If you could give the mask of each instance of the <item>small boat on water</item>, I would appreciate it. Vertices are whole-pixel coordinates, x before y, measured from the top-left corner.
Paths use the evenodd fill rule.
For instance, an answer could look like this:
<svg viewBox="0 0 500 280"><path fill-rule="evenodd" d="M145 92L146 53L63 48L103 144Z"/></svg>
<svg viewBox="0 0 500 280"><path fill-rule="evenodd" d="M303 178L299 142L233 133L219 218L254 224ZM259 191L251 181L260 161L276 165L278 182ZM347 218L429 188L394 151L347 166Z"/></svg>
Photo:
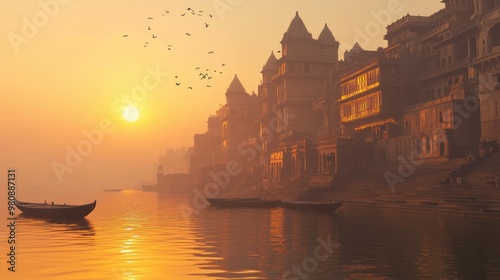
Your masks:
<svg viewBox="0 0 500 280"><path fill-rule="evenodd" d="M262 199L259 197L250 197L248 198L206 198L206 199L211 205L215 206L219 206L222 204L228 204L244 201L257 201Z"/></svg>
<svg viewBox="0 0 500 280"><path fill-rule="evenodd" d="M296 209L310 210L325 211L333 211L340 207L342 205L342 201L336 202L320 202L300 201L282 201L282 203L285 208Z"/></svg>
<svg viewBox="0 0 500 280"><path fill-rule="evenodd" d="M124 189L103 189L104 191L111 192L120 192Z"/></svg>
<svg viewBox="0 0 500 280"><path fill-rule="evenodd" d="M246 207L263 208L276 207L281 205L281 200L267 200L259 198L211 198L213 199L207 198L207 201L214 206L223 207Z"/></svg>
<svg viewBox="0 0 500 280"><path fill-rule="evenodd" d="M82 219L93 211L96 205L96 201L88 204L80 205L53 204L41 203L36 203L22 202L16 200L15 203L16 207L26 215L29 216L45 218L54 219L64 219L73 220Z"/></svg>

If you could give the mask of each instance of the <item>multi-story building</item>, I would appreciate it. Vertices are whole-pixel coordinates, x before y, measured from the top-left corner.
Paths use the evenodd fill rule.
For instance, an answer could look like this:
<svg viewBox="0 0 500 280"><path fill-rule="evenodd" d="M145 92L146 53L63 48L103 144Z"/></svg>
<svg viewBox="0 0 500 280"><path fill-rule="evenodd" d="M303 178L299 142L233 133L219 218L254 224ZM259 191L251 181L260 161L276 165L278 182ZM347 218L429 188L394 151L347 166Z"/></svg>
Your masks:
<svg viewBox="0 0 500 280"><path fill-rule="evenodd" d="M339 44L336 40L326 24L318 38L314 39L307 29L297 12L283 38L281 42L282 48L282 57L277 60L278 73L273 80L277 87L277 102L275 107L277 116L277 135L274 146L270 155L270 173L273 178L280 179L302 174L316 172L317 154L315 142L317 127L313 125L313 103L322 93L324 80L328 77L330 71L338 60L338 50Z"/></svg>
<svg viewBox="0 0 500 280"><path fill-rule="evenodd" d="M405 16L388 26L385 37L389 46L372 51L363 50L358 44L344 54L344 60L337 59L339 45L326 24L317 40L313 38L297 12L281 41L283 55L277 59L272 52L261 72L262 79L257 96L247 94L236 76L226 93L227 103L219 109L213 123L217 122L220 132L216 138L210 138L204 134L195 139L195 147L203 147L211 150L198 153L203 158L211 157L208 163L221 162L242 158L237 148L242 143L259 147L260 157L257 161L271 178L280 180L307 174L318 174L331 179L333 174L345 173L385 162L392 162L417 155L426 158L447 158L460 157L476 149L481 137L489 141L500 141L500 0L443 0L444 8L429 16ZM207 164L202 159L196 164Z"/></svg>
<svg viewBox="0 0 500 280"><path fill-rule="evenodd" d="M278 73L278 69L277 60L273 52L271 54L261 71L262 77L262 81L258 88L258 96L261 102L261 116L258 120L261 151L259 162L263 167L266 173L270 173L270 162L269 160L271 151L273 148L273 140L276 136L278 132L277 121L278 123L278 114L275 108L277 101L277 89L276 85L273 81L273 79Z"/></svg>
<svg viewBox="0 0 500 280"><path fill-rule="evenodd" d="M481 125L482 139L488 141L495 141L500 142L500 45L500 1L496 0L475 0L476 11L473 18L479 31L477 39L478 47L477 46L478 55L473 64L474 67L469 67L469 79L478 84L480 103Z"/></svg>
<svg viewBox="0 0 500 280"><path fill-rule="evenodd" d="M244 156L238 147L243 144L248 138L255 137L258 133L257 127L252 125L259 116L261 111L259 99L255 93L251 95L246 92L236 74L225 94L226 96L226 104L221 107L217 110L217 115L221 121L221 153L226 162L233 160L240 162L244 162Z"/></svg>

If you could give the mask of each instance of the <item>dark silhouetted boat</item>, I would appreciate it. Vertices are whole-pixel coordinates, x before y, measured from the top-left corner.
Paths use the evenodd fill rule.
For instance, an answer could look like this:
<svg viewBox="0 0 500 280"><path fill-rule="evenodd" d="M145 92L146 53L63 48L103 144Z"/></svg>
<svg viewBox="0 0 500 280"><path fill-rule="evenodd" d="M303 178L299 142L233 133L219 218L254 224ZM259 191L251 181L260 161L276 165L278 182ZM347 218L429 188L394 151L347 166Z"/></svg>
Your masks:
<svg viewBox="0 0 500 280"><path fill-rule="evenodd" d="M120 192L124 189L103 189L104 191L111 192Z"/></svg>
<svg viewBox="0 0 500 280"><path fill-rule="evenodd" d="M93 211L96 205L96 201L88 204L80 205L53 204L41 203L33 203L17 201L16 200L15 204L18 209L23 212L26 216L41 217L40 218L73 220L82 219Z"/></svg>
<svg viewBox="0 0 500 280"><path fill-rule="evenodd" d="M320 202L298 201L282 201L283 205L285 208L296 209L311 210L324 211L334 211L342 205L342 201L338 202Z"/></svg>
<svg viewBox="0 0 500 280"><path fill-rule="evenodd" d="M281 200L266 200L259 198L207 198L207 201L214 206L223 207L254 207L258 208L275 207L281 205Z"/></svg>

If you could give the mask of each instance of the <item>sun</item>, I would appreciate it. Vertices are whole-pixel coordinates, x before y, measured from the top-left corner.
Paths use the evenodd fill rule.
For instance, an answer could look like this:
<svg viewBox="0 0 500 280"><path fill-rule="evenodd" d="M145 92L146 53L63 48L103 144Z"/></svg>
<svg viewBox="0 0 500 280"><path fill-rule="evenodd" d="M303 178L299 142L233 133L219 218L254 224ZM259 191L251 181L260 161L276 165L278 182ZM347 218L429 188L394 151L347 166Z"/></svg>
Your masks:
<svg viewBox="0 0 500 280"><path fill-rule="evenodd" d="M123 109L122 116L126 121L131 122L135 122L139 117L139 111L135 106L129 105Z"/></svg>

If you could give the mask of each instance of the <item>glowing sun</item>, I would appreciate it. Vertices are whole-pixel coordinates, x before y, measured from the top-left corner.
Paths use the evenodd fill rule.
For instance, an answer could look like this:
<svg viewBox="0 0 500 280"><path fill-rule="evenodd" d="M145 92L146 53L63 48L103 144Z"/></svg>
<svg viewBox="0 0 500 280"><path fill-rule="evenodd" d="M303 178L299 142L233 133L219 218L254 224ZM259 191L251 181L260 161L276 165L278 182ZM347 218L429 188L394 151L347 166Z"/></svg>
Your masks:
<svg viewBox="0 0 500 280"><path fill-rule="evenodd" d="M137 120L139 117L139 110L134 106L130 105L128 106L127 106L123 109L122 116L125 120L129 122L133 122Z"/></svg>

